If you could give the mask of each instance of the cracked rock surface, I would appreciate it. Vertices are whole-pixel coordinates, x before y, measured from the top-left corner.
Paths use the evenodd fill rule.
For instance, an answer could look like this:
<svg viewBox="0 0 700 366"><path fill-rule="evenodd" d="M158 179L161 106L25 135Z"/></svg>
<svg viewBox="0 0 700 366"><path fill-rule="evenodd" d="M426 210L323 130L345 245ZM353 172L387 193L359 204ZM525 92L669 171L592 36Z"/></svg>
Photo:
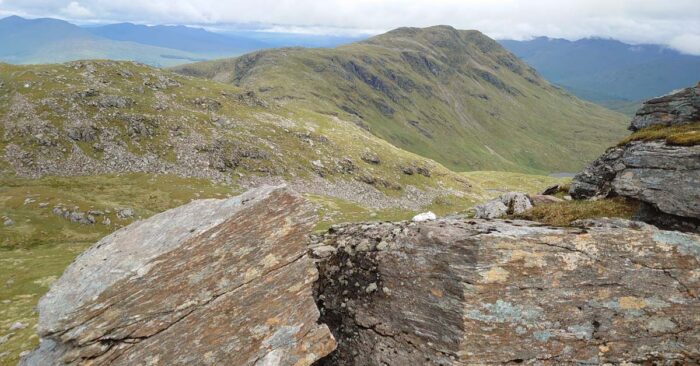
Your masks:
<svg viewBox="0 0 700 366"><path fill-rule="evenodd" d="M526 221L447 219L419 222L336 224L326 233L308 236L315 218L307 201L279 187L264 187L231 199L196 201L133 224L102 239L75 260L39 304L41 346L21 361L21 365L240 365L262 366L393 365L564 365L568 364L681 365L700 363L700 235L658 230L654 226L617 219L587 220L578 228L553 228Z"/></svg>
<svg viewBox="0 0 700 366"><path fill-rule="evenodd" d="M549 365L576 364L697 364L700 360L700 236L659 230L650 226L621 222L602 224L588 223L589 228L553 229L526 222L445 219L420 223L351 224L335 226L326 234L314 237L312 246L336 247L336 254L317 258L321 278L316 286L316 298L322 313L320 321L328 324L338 341L338 349L315 365L487 365L526 364Z"/></svg>
<svg viewBox="0 0 700 366"><path fill-rule="evenodd" d="M621 146L613 147L573 178L570 190L571 196L576 199L599 198L618 195L631 198L643 202L645 210L651 214L640 212L638 218L661 227L677 230L700 232L700 146L672 146L661 140L654 141L634 141ZM651 126L674 126L700 122L700 86L682 90L677 93L648 101L637 113L630 126L632 131Z"/></svg>
<svg viewBox="0 0 700 366"><path fill-rule="evenodd" d="M40 315L38 330L41 340L40 347L21 361L21 365L197 365L309 365L334 349L335 342L326 326L317 323L319 313L312 295L312 287L319 274L306 252L307 234L315 222L312 210L304 200L278 187L264 187L227 200L206 200L196 201L133 224L104 238L78 257L40 302L38 308Z"/></svg>

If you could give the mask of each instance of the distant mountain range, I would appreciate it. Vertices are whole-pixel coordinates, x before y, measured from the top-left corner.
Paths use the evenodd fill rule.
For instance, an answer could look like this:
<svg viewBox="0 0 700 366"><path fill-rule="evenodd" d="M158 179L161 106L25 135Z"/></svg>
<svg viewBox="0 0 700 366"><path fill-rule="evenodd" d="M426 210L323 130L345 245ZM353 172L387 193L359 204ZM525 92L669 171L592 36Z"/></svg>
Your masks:
<svg viewBox="0 0 700 366"><path fill-rule="evenodd" d="M0 20L0 61L17 64L57 63L82 59L99 59L130 60L160 67L210 59L234 56L266 48L288 46L329 47L354 41L355 37L305 35L256 31L241 31L224 34L212 32L199 28L180 26L149 26L123 23L92 27L81 27L62 20L49 18L33 19L26 19L16 16L11 16Z"/></svg>
<svg viewBox="0 0 700 366"><path fill-rule="evenodd" d="M0 20L0 60L5 62L19 64L56 63L82 59L99 59L132 60L156 66L166 66L206 59L200 55L186 51L127 41L119 41L99 36L88 30L64 21L49 18L29 20L13 16Z"/></svg>
<svg viewBox="0 0 700 366"><path fill-rule="evenodd" d="M700 56L685 55L659 45L631 45L614 40L602 39L585 39L574 41L541 37L528 41L501 40L501 44L534 68L549 81L565 88L580 97L626 113L635 110L642 100L665 94L677 89L695 85L700 79Z"/></svg>
<svg viewBox="0 0 700 366"><path fill-rule="evenodd" d="M207 60L238 56L263 49L298 46L329 48L362 40L362 37L269 32L258 30L241 30L222 33L186 26L149 26L124 23L90 27L82 27L57 19L26 19L16 16L0 19L0 62L21 64L57 63L82 59L98 59L131 60L158 67L166 67ZM695 84L700 78L700 57L687 55L656 45L630 45L618 41L601 39L586 39L575 41L540 37L529 41L498 41L507 49L536 69L544 78L577 96L623 113L632 114L644 100Z"/></svg>

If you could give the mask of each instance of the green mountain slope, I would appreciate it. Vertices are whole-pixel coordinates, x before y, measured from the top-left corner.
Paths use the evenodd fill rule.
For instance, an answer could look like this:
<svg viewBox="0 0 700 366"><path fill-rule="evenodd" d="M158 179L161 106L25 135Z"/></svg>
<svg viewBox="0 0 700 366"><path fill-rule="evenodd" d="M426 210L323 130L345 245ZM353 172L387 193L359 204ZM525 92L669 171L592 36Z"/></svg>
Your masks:
<svg viewBox="0 0 700 366"><path fill-rule="evenodd" d="M347 121L294 106L271 106L256 96L231 85L177 75L173 73L129 62L99 61L81 61L58 65L20 66L0 64L0 176L35 178L46 176L89 176L128 173L166 174L217 182L239 189L263 183L276 184L285 181L302 193L355 202L374 209L398 209L414 211L429 207L442 212L463 210L481 197L479 192L471 192L468 181L436 162L397 148Z"/></svg>
<svg viewBox="0 0 700 366"><path fill-rule="evenodd" d="M503 170L541 172L567 172L576 171L624 134L626 117L577 99L544 81L531 69L491 39L476 31L459 31L445 25L423 29L403 28L360 42L332 49L282 49L262 51L235 58L178 66L176 72L230 83L260 93L263 97L280 105L291 105L349 120L400 148L431 158L454 170Z"/></svg>

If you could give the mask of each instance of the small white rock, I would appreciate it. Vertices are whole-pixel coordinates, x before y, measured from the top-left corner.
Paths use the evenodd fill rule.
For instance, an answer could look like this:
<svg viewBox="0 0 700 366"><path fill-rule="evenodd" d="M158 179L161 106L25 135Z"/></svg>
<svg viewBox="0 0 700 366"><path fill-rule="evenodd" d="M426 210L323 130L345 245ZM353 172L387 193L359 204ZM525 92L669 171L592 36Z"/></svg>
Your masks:
<svg viewBox="0 0 700 366"><path fill-rule="evenodd" d="M27 327L27 324L25 324L20 322L16 322L12 324L9 329L12 331L15 330L23 329Z"/></svg>
<svg viewBox="0 0 700 366"><path fill-rule="evenodd" d="M422 213L415 216L412 219L413 222L423 222L437 219L437 217L433 212L429 211L428 212Z"/></svg>
<svg viewBox="0 0 700 366"><path fill-rule="evenodd" d="M365 292L367 293L371 293L376 291L377 289L377 284L375 283L371 283L365 288Z"/></svg>

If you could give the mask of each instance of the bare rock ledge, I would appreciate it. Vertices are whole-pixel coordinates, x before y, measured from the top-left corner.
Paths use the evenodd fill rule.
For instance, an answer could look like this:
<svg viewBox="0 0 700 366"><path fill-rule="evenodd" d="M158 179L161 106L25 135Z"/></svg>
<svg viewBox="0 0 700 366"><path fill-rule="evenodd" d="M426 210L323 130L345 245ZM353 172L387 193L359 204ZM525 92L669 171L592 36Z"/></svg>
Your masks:
<svg viewBox="0 0 700 366"><path fill-rule="evenodd" d="M580 228L553 228L523 221L448 219L414 222L347 224L333 226L327 233L307 236L314 220L309 205L302 199L280 188L262 188L233 199L197 201L134 224L101 240L79 257L39 303L41 346L22 361L23 365L246 365L258 366L429 365L691 365L700 363L700 235L658 230L653 226L616 219L582 222Z"/></svg>
<svg viewBox="0 0 700 366"><path fill-rule="evenodd" d="M206 200L196 201L133 224L104 238L78 257L40 302L38 331L41 338L40 347L21 361L22 365L308 365L335 349L335 342L327 327L317 323L319 313L312 297L312 287L319 274L307 254L307 235L314 222L312 208L302 199L280 188L265 187L228 200Z"/></svg>
<svg viewBox="0 0 700 366"><path fill-rule="evenodd" d="M649 225L607 220L600 224L588 223L589 228L561 229L542 227L525 221L438 220L421 223L350 224L333 227L328 233L314 238L314 243L337 248L337 255L319 259L320 280L315 288L322 322L328 324L338 340L338 349L319 362L318 366L355 365L600 365L697 365L700 361L700 236L659 230Z"/></svg>

